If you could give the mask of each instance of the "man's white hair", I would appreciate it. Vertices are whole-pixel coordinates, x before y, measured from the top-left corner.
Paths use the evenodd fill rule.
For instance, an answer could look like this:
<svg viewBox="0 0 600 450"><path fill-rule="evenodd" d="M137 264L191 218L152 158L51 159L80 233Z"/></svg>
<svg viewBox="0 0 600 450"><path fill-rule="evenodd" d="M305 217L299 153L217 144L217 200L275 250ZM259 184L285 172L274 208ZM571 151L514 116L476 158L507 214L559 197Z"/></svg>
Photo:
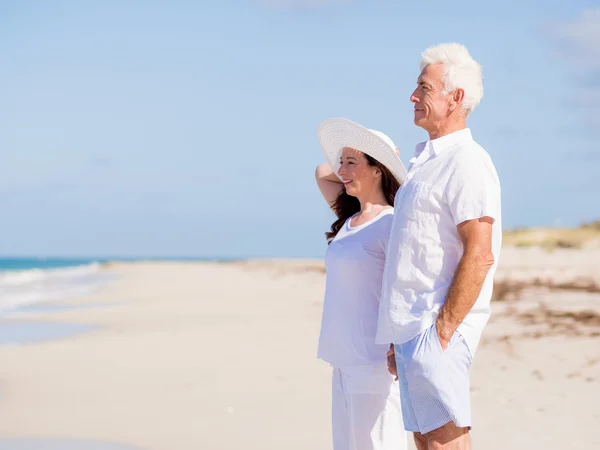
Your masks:
<svg viewBox="0 0 600 450"><path fill-rule="evenodd" d="M422 54L420 69L423 70L426 66L436 64L443 64L445 69L444 84L445 93L453 92L459 88L464 90L464 98L462 104L462 110L467 113L471 112L480 102L483 95L482 70L480 64L473 59L466 48L462 45L457 43L445 43L427 48Z"/></svg>

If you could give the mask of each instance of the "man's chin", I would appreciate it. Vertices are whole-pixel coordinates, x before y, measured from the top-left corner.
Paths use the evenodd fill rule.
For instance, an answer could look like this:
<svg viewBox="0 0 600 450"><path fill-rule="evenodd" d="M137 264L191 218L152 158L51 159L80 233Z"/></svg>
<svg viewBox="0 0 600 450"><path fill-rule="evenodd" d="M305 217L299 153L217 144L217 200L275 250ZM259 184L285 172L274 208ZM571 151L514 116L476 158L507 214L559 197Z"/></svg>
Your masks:
<svg viewBox="0 0 600 450"><path fill-rule="evenodd" d="M415 117L413 121L416 126L423 128L425 128L426 124L427 121L423 118L419 117Z"/></svg>

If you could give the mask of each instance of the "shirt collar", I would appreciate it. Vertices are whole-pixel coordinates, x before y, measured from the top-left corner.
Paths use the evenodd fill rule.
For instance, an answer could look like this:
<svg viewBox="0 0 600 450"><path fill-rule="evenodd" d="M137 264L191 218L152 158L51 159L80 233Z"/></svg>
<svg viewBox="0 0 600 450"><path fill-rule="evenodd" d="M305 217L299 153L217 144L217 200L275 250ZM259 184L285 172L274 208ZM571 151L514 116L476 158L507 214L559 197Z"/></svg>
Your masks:
<svg viewBox="0 0 600 450"><path fill-rule="evenodd" d="M429 141L425 141L420 143L416 145L415 150L414 156L408 161L411 165L416 163L420 155L425 151L429 152L430 148ZM429 158L429 156L426 157Z"/></svg>
<svg viewBox="0 0 600 450"><path fill-rule="evenodd" d="M434 155L438 155L447 149L457 144L468 142L473 140L471 132L469 128L465 128L433 140L429 140L418 144L415 149L415 158L419 156L424 150L433 151Z"/></svg>

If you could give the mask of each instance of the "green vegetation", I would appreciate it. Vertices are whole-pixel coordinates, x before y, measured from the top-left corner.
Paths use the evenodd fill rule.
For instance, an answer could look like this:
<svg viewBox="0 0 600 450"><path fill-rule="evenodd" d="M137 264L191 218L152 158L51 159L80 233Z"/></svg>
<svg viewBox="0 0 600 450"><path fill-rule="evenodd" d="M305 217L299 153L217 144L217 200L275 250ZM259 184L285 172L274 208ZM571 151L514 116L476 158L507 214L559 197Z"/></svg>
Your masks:
<svg viewBox="0 0 600 450"><path fill-rule="evenodd" d="M550 250L558 248L578 249L589 246L594 247L600 247L600 220L584 224L576 228L522 228L513 230L505 231L503 238L503 245L523 248L534 247L540 247Z"/></svg>

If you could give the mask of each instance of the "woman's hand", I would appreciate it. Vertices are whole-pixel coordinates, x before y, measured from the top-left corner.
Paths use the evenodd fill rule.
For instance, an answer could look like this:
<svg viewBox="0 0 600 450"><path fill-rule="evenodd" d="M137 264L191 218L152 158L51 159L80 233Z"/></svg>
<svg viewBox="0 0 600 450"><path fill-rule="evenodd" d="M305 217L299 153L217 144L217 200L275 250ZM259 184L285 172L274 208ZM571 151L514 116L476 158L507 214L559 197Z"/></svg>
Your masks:
<svg viewBox="0 0 600 450"><path fill-rule="evenodd" d="M387 362L388 372L395 377L394 380L397 381L398 379L397 369L394 349L394 345L390 343L390 348L387 353Z"/></svg>

